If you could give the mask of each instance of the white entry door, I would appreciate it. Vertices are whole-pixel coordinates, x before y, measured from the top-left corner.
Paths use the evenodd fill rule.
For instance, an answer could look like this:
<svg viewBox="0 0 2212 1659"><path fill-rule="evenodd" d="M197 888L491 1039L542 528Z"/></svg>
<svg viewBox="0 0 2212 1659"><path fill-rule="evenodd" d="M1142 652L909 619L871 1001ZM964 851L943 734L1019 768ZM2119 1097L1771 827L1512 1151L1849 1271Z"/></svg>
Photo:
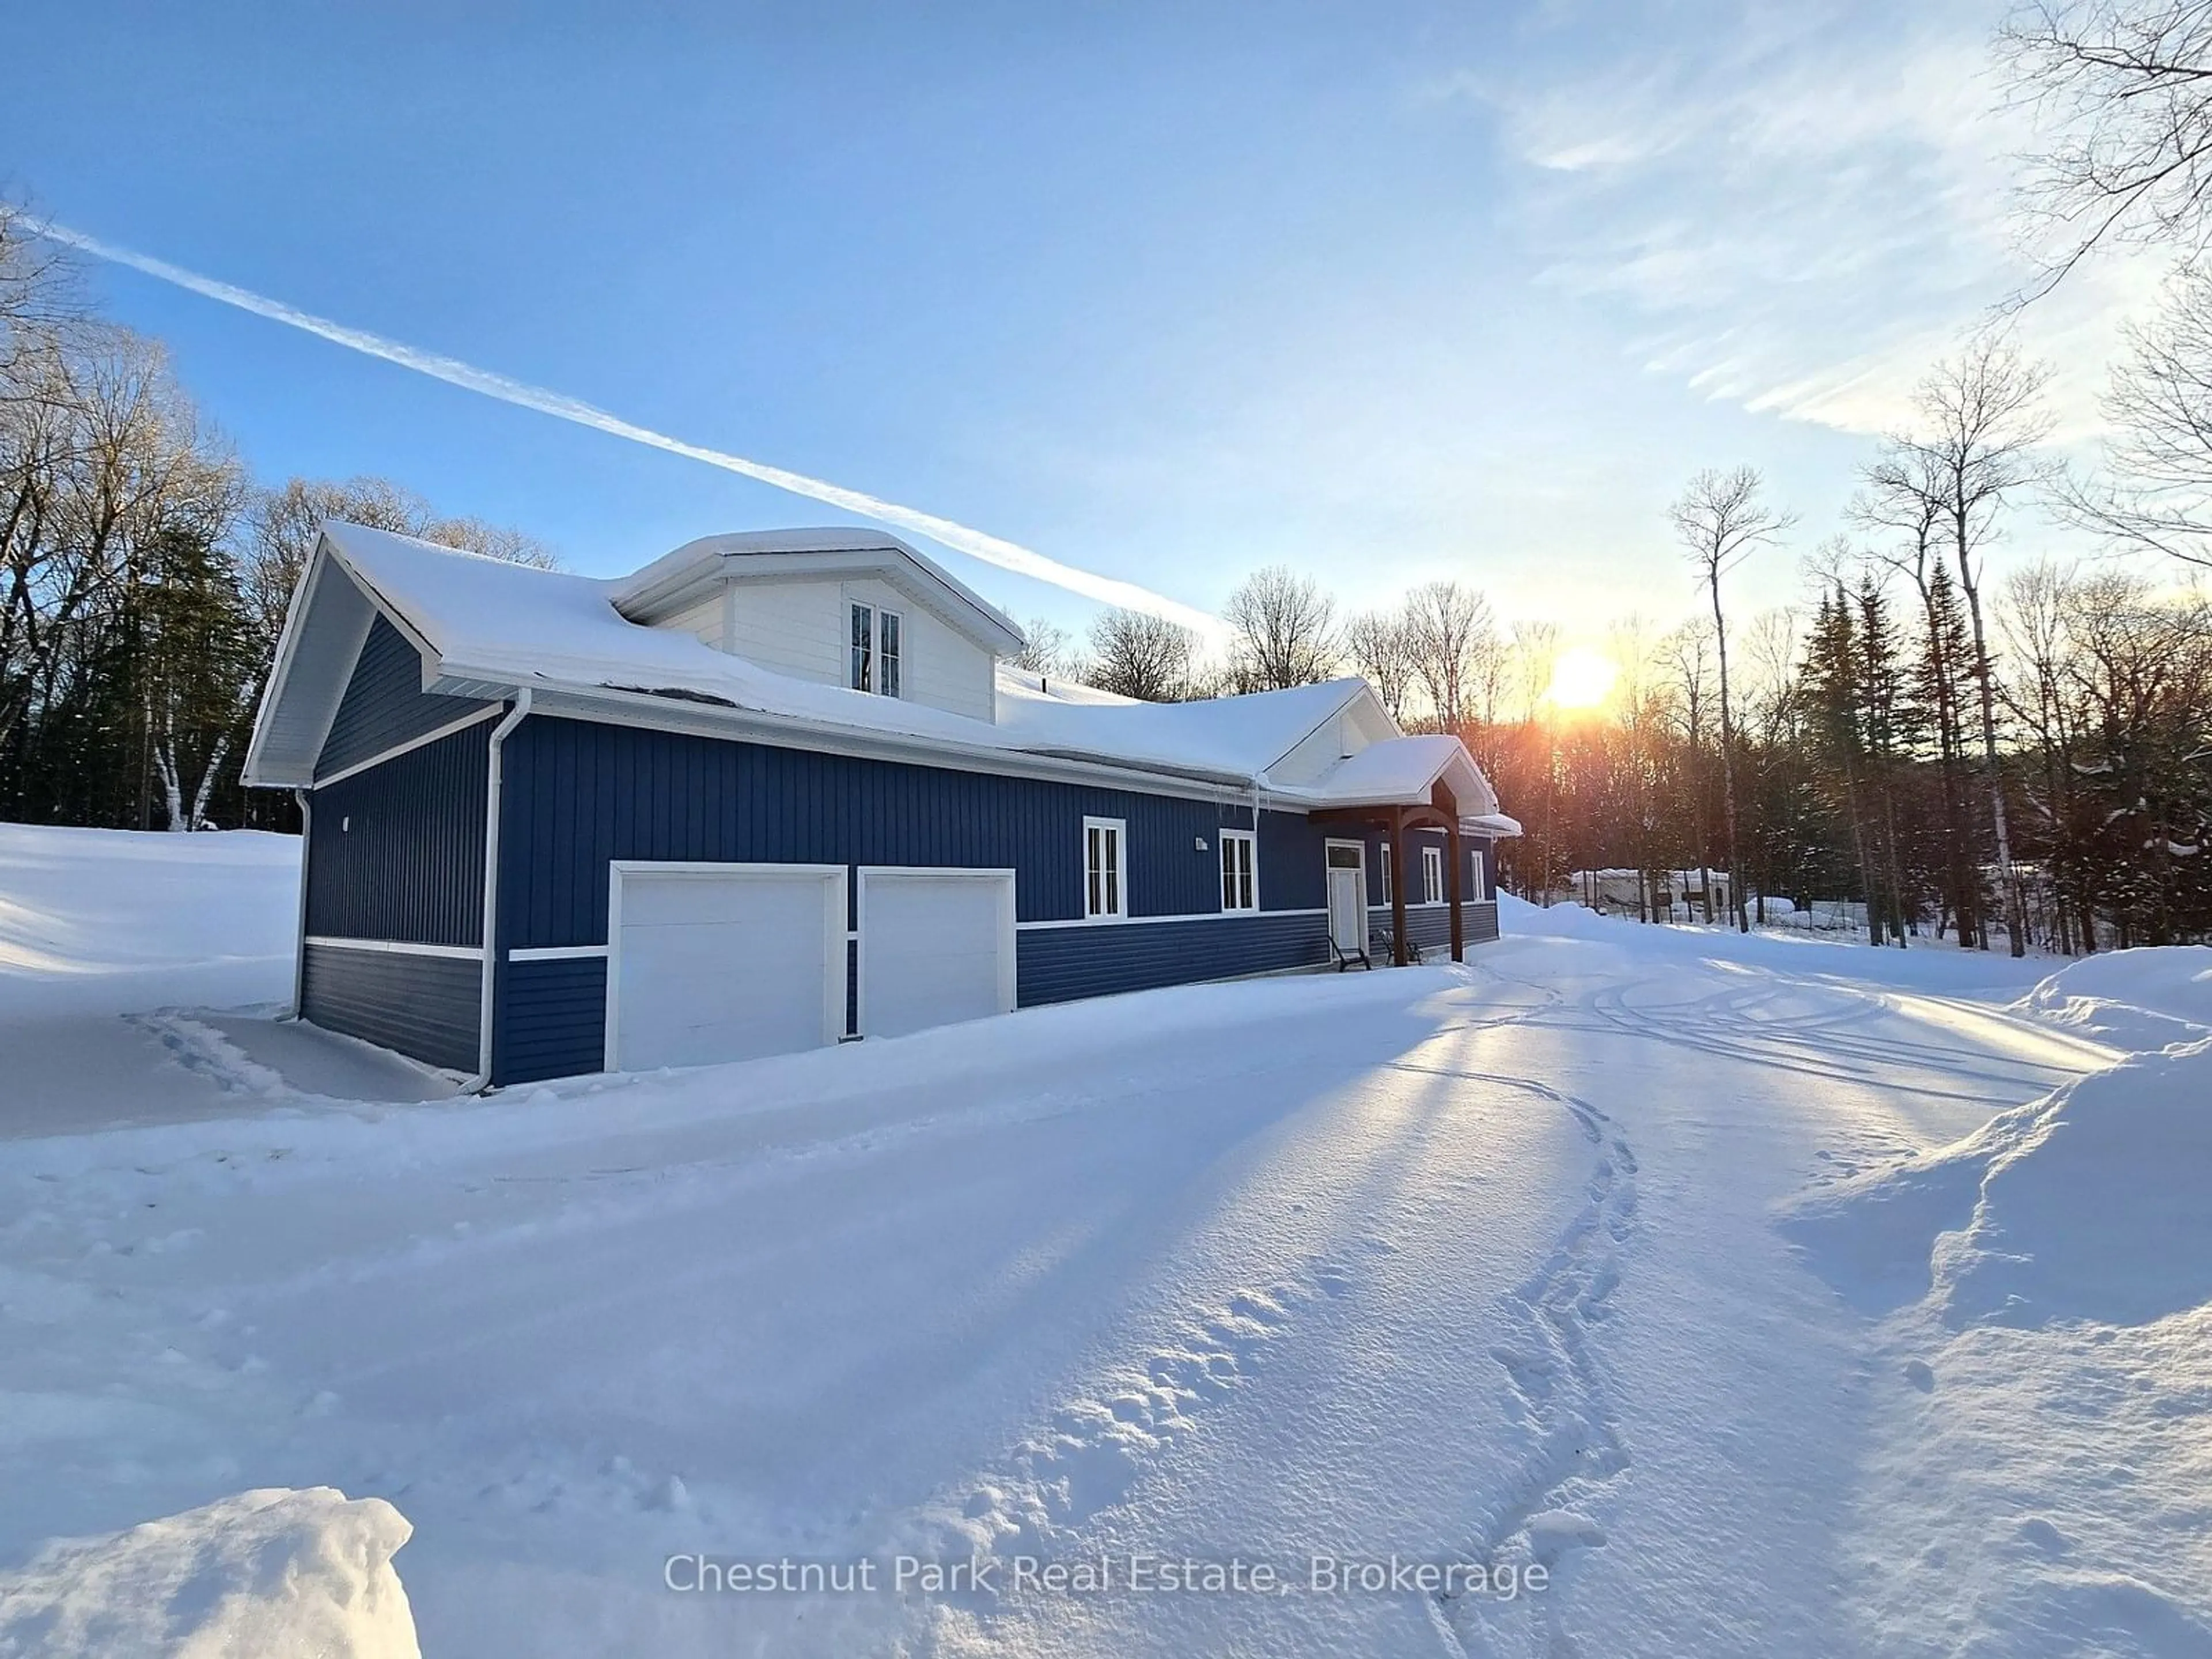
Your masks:
<svg viewBox="0 0 2212 1659"><path fill-rule="evenodd" d="M1335 947L1349 955L1365 951L1368 935L1364 848L1360 843L1329 842L1326 848L1328 885L1327 893L1330 938Z"/></svg>
<svg viewBox="0 0 2212 1659"><path fill-rule="evenodd" d="M1012 871L866 867L859 872L860 964L859 1024L864 1036L888 1036L1012 1011L1015 1002L1015 888Z"/></svg>
<svg viewBox="0 0 2212 1659"><path fill-rule="evenodd" d="M845 869L841 866L615 862L611 875L606 1063L615 1071L711 1064L795 1051L838 1042L845 1028L846 918Z"/></svg>

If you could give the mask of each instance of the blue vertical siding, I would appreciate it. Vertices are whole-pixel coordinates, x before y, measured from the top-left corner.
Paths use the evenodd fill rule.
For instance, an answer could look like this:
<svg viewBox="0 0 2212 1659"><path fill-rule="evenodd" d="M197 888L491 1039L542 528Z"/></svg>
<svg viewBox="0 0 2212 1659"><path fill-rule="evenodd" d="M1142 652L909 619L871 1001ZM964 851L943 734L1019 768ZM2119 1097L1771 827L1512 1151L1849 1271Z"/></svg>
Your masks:
<svg viewBox="0 0 2212 1659"><path fill-rule="evenodd" d="M506 962L501 965L501 1017L495 1024L493 1079L501 1084L522 1083L603 1069L607 963L605 957Z"/></svg>
<svg viewBox="0 0 2212 1659"><path fill-rule="evenodd" d="M313 792L308 859L307 934L457 945L480 945L489 723L471 726Z"/></svg>
<svg viewBox="0 0 2212 1659"><path fill-rule="evenodd" d="M505 748L501 915L507 948L606 943L607 866L611 860L801 862L1015 868L1020 921L1079 920L1083 915L1082 820L1087 816L1126 819L1129 911L1135 917L1212 914L1219 909L1218 829L1249 826L1249 805L962 772L555 718L532 717L510 737ZM1262 830L1262 908L1320 908L1321 892L1318 835L1297 815L1267 813Z"/></svg>
<svg viewBox="0 0 2212 1659"><path fill-rule="evenodd" d="M1267 971L1324 965L1331 961L1324 915L1296 912L1150 924L1086 925L1025 930L1018 934L1017 1000L1024 1006Z"/></svg>
<svg viewBox="0 0 2212 1659"><path fill-rule="evenodd" d="M604 1062L605 959L514 962L508 951L607 944L608 864L616 860L990 867L1017 872L1017 998L1023 1006L1328 963L1324 841L1362 838L1368 843L1370 897L1380 901L1380 836L1316 825L1301 814L1267 811L1258 817L1258 915L1220 917L1219 830L1254 826L1249 802L993 775L536 715L509 736L504 751L495 1080L514 1083L595 1068ZM1087 816L1125 820L1129 923L1083 924L1083 824ZM1449 912L1438 908L1408 924L1412 937L1443 946ZM1419 846L1443 836L1418 832L1407 839L1413 880L1419 883ZM848 1018L854 985L848 951ZM1471 908L1468 937L1481 937Z"/></svg>
<svg viewBox="0 0 2212 1659"><path fill-rule="evenodd" d="M422 692L422 663L418 653L386 617L379 614L374 621L359 654L315 768L319 776L341 770L490 706L481 702Z"/></svg>

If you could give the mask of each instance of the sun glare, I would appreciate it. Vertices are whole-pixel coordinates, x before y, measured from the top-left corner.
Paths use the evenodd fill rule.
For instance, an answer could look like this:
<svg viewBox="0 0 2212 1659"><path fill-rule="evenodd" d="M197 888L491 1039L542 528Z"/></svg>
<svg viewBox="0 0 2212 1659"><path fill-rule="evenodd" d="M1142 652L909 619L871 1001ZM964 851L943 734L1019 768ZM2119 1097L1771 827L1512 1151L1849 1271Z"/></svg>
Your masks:
<svg viewBox="0 0 2212 1659"><path fill-rule="evenodd" d="M1589 709L1601 703L1611 690L1617 672L1615 665L1602 653L1586 647L1573 647L1565 651L1557 661L1547 696L1549 702L1563 710Z"/></svg>

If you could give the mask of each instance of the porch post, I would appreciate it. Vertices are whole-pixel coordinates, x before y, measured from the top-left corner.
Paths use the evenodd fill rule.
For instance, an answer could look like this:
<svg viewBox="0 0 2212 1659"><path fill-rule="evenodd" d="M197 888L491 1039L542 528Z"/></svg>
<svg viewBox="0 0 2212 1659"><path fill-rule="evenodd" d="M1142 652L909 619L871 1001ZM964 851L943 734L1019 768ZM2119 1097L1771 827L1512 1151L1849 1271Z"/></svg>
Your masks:
<svg viewBox="0 0 2212 1659"><path fill-rule="evenodd" d="M1462 834L1455 814L1448 823L1448 890L1449 903L1450 944L1451 958L1455 963L1464 962L1464 943L1462 900L1464 854Z"/></svg>
<svg viewBox="0 0 2212 1659"><path fill-rule="evenodd" d="M1391 837L1389 845L1394 943L1394 966L1408 965L1406 913L1405 846L1405 814L1403 807L1394 807L1391 811Z"/></svg>

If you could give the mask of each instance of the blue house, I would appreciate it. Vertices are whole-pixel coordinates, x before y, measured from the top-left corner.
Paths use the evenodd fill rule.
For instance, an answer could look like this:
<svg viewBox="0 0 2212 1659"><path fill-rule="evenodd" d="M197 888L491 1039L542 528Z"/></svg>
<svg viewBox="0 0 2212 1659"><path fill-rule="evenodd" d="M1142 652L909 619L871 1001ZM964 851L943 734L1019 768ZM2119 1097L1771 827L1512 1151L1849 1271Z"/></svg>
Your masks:
<svg viewBox="0 0 2212 1659"><path fill-rule="evenodd" d="M302 1018L492 1084L759 1056L1108 993L1374 959L1495 938L1494 842L1518 830L1457 738L1404 735L1363 680L1184 704L1142 704L1014 670L1018 628L933 562L891 536L848 529L723 535L695 541L621 580L531 569L343 523L328 524L297 588L247 758L248 783L295 790L306 818L296 1006Z"/></svg>

